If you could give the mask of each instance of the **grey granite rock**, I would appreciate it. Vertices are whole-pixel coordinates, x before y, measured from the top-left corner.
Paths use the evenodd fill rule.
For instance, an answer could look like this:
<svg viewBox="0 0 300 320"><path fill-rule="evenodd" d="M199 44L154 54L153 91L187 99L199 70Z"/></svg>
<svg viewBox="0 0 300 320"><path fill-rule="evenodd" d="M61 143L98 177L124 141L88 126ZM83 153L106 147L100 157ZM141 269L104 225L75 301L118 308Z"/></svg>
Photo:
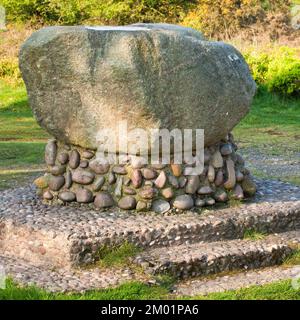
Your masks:
<svg viewBox="0 0 300 320"><path fill-rule="evenodd" d="M205 130L205 146L220 141L247 113L255 91L255 84L250 74L249 69L242 56L233 46L220 42L208 41L198 32L189 28L162 24L140 24L127 26L109 27L86 27L82 26L70 27L47 27L33 33L20 49L20 69L25 82L31 107L39 124L55 137L67 143L92 149L100 147L96 136L100 130L109 126L115 133L118 129L119 120L127 119L129 130L138 126L147 130L154 128L178 129L193 128L201 128Z"/></svg>

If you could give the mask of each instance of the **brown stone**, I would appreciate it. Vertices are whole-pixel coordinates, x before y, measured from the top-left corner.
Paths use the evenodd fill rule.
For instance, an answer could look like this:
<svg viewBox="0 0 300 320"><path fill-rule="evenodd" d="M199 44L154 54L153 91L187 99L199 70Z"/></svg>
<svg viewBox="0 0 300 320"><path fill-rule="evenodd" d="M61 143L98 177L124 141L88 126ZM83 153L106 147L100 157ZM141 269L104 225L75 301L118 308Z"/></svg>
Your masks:
<svg viewBox="0 0 300 320"><path fill-rule="evenodd" d="M47 188L49 184L49 180L51 176L48 174L43 175L45 176L38 177L38 178L34 180L34 184L35 184L37 188L42 189L43 189Z"/></svg>
<svg viewBox="0 0 300 320"><path fill-rule="evenodd" d="M73 172L72 177L73 181L80 184L87 185L92 183L95 177L94 173L91 172L87 170L81 169L77 169Z"/></svg>
<svg viewBox="0 0 300 320"><path fill-rule="evenodd" d="M45 160L46 164L51 166L55 164L57 153L57 145L55 140L51 139L52 140L49 140L45 148Z"/></svg>
<svg viewBox="0 0 300 320"><path fill-rule="evenodd" d="M102 193L97 194L95 198L94 203L95 207L99 208L103 208L112 207L114 205L114 201L112 197L109 193L104 192L100 192Z"/></svg>
<svg viewBox="0 0 300 320"><path fill-rule="evenodd" d="M132 188L128 187L123 187L123 192L126 194L131 195L135 195L136 194L136 190Z"/></svg>
<svg viewBox="0 0 300 320"><path fill-rule="evenodd" d="M238 184L237 183L234 189L234 192L233 193L235 198L239 200L240 200L244 198L244 195L242 187Z"/></svg>
<svg viewBox="0 0 300 320"><path fill-rule="evenodd" d="M118 205L121 209L127 210L131 210L136 208L136 199L132 196L125 196L119 200Z"/></svg>
<svg viewBox="0 0 300 320"><path fill-rule="evenodd" d="M105 182L105 178L102 176L98 177L94 182L93 189L95 191L99 191Z"/></svg>
<svg viewBox="0 0 300 320"><path fill-rule="evenodd" d="M78 151L76 150L72 150L69 158L69 165L72 169L76 169L79 166L80 162L80 155Z"/></svg>
<svg viewBox="0 0 300 320"><path fill-rule="evenodd" d="M135 169L132 171L131 178L132 184L135 188L139 188L141 186L143 178L142 177L141 171L139 169Z"/></svg>
<svg viewBox="0 0 300 320"><path fill-rule="evenodd" d="M155 188L149 187L148 186L143 188L139 191L140 198L141 196L144 199L151 199L155 196L156 192Z"/></svg>
<svg viewBox="0 0 300 320"><path fill-rule="evenodd" d="M125 167L123 166L114 166L112 170L115 174L118 174L123 175L127 174L127 171Z"/></svg>
<svg viewBox="0 0 300 320"><path fill-rule="evenodd" d="M90 190L83 188L79 188L76 192L76 198L77 202L82 203L88 203L93 201L93 194Z"/></svg>
<svg viewBox="0 0 300 320"><path fill-rule="evenodd" d="M191 209L194 205L194 203L193 199L190 195L184 194L186 195L181 195L176 197L174 201L173 206L178 209L185 210Z"/></svg>
<svg viewBox="0 0 300 320"><path fill-rule="evenodd" d="M148 168L144 168L143 170L142 168L142 174L144 178L149 180L152 179L156 178L157 174L156 171L155 171L152 169Z"/></svg>
<svg viewBox="0 0 300 320"><path fill-rule="evenodd" d="M209 182L214 182L215 178L215 170L213 166L211 165L209 165L208 168L207 177Z"/></svg>
<svg viewBox="0 0 300 320"><path fill-rule="evenodd" d="M65 182L65 178L62 176L51 176L50 180L49 181L49 188L54 191L58 191L64 184Z"/></svg>
<svg viewBox="0 0 300 320"><path fill-rule="evenodd" d="M185 189L185 192L189 194L195 194L200 185L200 180L198 175L193 175L195 176L189 176L188 179Z"/></svg>
<svg viewBox="0 0 300 320"><path fill-rule="evenodd" d="M57 165L53 166L49 168L49 172L54 175L58 175L56 176L64 174L66 170L66 166L64 165Z"/></svg>
<svg viewBox="0 0 300 320"><path fill-rule="evenodd" d="M59 192L59 196L58 194L59 199L65 202L70 202L75 201L76 197L75 193L74 193L70 191L64 191L60 193Z"/></svg>
<svg viewBox="0 0 300 320"><path fill-rule="evenodd" d="M177 189L179 188L179 184L178 180L175 176L171 175L168 176L168 181L170 184L172 186Z"/></svg>
<svg viewBox="0 0 300 320"><path fill-rule="evenodd" d="M214 168L222 168L223 166L223 159L221 153L218 151L217 151L213 154L212 158L211 163L212 164Z"/></svg>
<svg viewBox="0 0 300 320"><path fill-rule="evenodd" d="M160 189L164 187L166 183L167 179L167 177L164 171L161 171L157 178L156 179L154 183L155 183L156 187Z"/></svg>
<svg viewBox="0 0 300 320"><path fill-rule="evenodd" d="M211 194L213 191L211 187L209 186L203 186L199 188L197 192L198 194L203 195Z"/></svg>
<svg viewBox="0 0 300 320"><path fill-rule="evenodd" d="M180 164L171 164L171 168L172 172L175 177L179 177L182 173L182 168Z"/></svg>
<svg viewBox="0 0 300 320"><path fill-rule="evenodd" d="M218 170L216 176L214 183L217 187L222 185L224 180L223 170L222 172L222 170Z"/></svg>
<svg viewBox="0 0 300 320"><path fill-rule="evenodd" d="M254 196L256 192L256 185L249 175L246 175L243 180L241 185L244 192L247 196Z"/></svg>
<svg viewBox="0 0 300 320"><path fill-rule="evenodd" d="M67 152L64 152L60 153L57 157L58 161L62 164L64 165L65 164L69 161L69 156Z"/></svg>
<svg viewBox="0 0 300 320"><path fill-rule="evenodd" d="M53 194L48 190L43 193L43 198L46 200L52 200L53 198Z"/></svg>
<svg viewBox="0 0 300 320"><path fill-rule="evenodd" d="M162 196L167 199L171 199L174 195L173 189L170 187L166 188L161 191Z"/></svg>
<svg viewBox="0 0 300 320"><path fill-rule="evenodd" d="M227 173L228 177L224 184L224 187L229 190L229 189L233 189L233 186L234 188L236 182L235 169L234 163L231 159L227 159L226 161Z"/></svg>
<svg viewBox="0 0 300 320"><path fill-rule="evenodd" d="M86 159L90 159L94 157L94 152L87 150L85 150L84 152L83 150L82 157Z"/></svg>
<svg viewBox="0 0 300 320"><path fill-rule="evenodd" d="M214 195L214 199L218 202L226 202L228 200L228 196L226 192L225 191L225 190L220 189L216 191Z"/></svg>
<svg viewBox="0 0 300 320"><path fill-rule="evenodd" d="M179 186L180 188L184 188L187 182L187 178L183 176L181 176L178 181L179 182Z"/></svg>

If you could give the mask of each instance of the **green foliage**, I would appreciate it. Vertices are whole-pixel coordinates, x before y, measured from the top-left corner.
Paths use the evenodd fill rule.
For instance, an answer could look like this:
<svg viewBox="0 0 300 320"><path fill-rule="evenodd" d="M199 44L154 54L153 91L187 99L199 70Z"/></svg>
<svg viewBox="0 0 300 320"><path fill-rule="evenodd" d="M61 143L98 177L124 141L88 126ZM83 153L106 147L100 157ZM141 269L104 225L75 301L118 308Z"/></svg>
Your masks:
<svg viewBox="0 0 300 320"><path fill-rule="evenodd" d="M131 282L125 283L115 288L105 289L94 291L90 291L83 294L67 293L50 293L34 286L19 287L12 279L7 279L5 289L0 289L0 300L135 300L140 299L138 300L162 299L167 296L167 289L161 286L149 286L146 284L139 282Z"/></svg>
<svg viewBox="0 0 300 320"><path fill-rule="evenodd" d="M259 240L263 240L266 236L266 234L261 232L256 231L257 230L250 230L246 230L244 234L244 237L242 237L246 240L252 240L254 241Z"/></svg>
<svg viewBox="0 0 300 320"><path fill-rule="evenodd" d="M282 13L286 13L289 7L288 0L201 0L192 0L188 1L182 0L75 0L0 0L0 3L6 8L8 21L29 21L35 24L62 24L66 25L75 24L127 24L141 22L158 22L181 23L185 25L199 29L207 35L212 36L223 34L228 35L233 33L241 27L247 26L264 18L267 11L279 11Z"/></svg>
<svg viewBox="0 0 300 320"><path fill-rule="evenodd" d="M162 286L151 286L138 282L131 282L123 284L118 287L114 288L90 291L83 294L67 293L51 293L33 286L20 287L9 278L6 282L6 289L0 289L0 300L133 300L168 299L173 298L166 287ZM300 300L300 291L293 288L291 284L291 280L286 280L260 286L252 286L248 288L227 291L219 293L211 293L206 296L184 297L177 297L177 299L185 299L214 300Z"/></svg>
<svg viewBox="0 0 300 320"><path fill-rule="evenodd" d="M201 30L206 35L210 37L214 37L219 35L228 36L228 37L242 27L249 25L257 21L264 16L264 11L260 0L242 0L238 1L234 0L198 0L194 6L183 19L183 24Z"/></svg>
<svg viewBox="0 0 300 320"><path fill-rule="evenodd" d="M124 24L142 22L178 22L194 1L174 0L145 0L141 1L133 0L113 0L105 1L94 1L94 6L91 6L90 17L91 19L105 23L112 24Z"/></svg>
<svg viewBox="0 0 300 320"><path fill-rule="evenodd" d="M101 267L109 267L117 265L125 265L129 263L129 258L134 257L137 253L141 251L141 249L131 243L125 242L124 243L113 246L109 246L105 245L100 248L99 249L96 254L95 257L98 262L97 264Z"/></svg>
<svg viewBox="0 0 300 320"><path fill-rule="evenodd" d="M300 265L300 247L292 253L284 262L284 265L290 266L291 265Z"/></svg>
<svg viewBox="0 0 300 320"><path fill-rule="evenodd" d="M21 74L18 65L18 60L15 58L0 58L0 78L12 84L20 84L22 81Z"/></svg>
<svg viewBox="0 0 300 320"><path fill-rule="evenodd" d="M244 54L246 60L250 68L255 81L261 86L266 86L269 91L277 92L284 95L289 95L300 96L300 59L296 49L283 46L282 47L274 48L269 51L254 51L256 50L249 51Z"/></svg>
<svg viewBox="0 0 300 320"><path fill-rule="evenodd" d="M30 21L33 23L51 24L56 22L62 24L74 24L79 23L83 20L87 18L87 9L89 6L89 1L85 0L0 0L0 4L1 4L5 7L7 14L7 19L10 21Z"/></svg>
<svg viewBox="0 0 300 320"><path fill-rule="evenodd" d="M192 297L193 299L208 300L300 300L300 289L297 290L293 288L291 284L291 280L285 280L277 282L260 286L256 285L248 288L244 288L236 290L232 290L219 293L212 293L205 296L200 296Z"/></svg>
<svg viewBox="0 0 300 320"><path fill-rule="evenodd" d="M182 0L145 0L141 1L135 0L67 0L0 0L0 3L6 8L8 21L31 21L35 23L49 24L53 23L64 24L79 24L85 21L91 21L99 23L120 24L126 24L136 22L146 22L173 21L177 20L189 5L189 2Z"/></svg>

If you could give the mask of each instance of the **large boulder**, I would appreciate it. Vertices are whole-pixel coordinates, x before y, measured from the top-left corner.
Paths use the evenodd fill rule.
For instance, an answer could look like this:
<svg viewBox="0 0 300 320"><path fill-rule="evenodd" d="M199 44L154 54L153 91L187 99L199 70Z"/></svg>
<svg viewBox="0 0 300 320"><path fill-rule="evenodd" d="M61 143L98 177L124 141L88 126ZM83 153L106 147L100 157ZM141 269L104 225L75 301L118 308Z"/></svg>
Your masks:
<svg viewBox="0 0 300 320"><path fill-rule="evenodd" d="M39 124L60 141L97 150L97 132L104 128L111 128L117 132L119 121L128 120L128 130L139 127L144 129L161 128L174 129L197 128L205 130L205 146L210 145L220 140L247 114L255 91L255 84L250 74L249 69L242 56L233 46L220 42L207 41L199 32L189 28L163 24L138 24L122 27L48 27L35 32L23 45L20 52L20 68L27 88L30 104Z"/></svg>

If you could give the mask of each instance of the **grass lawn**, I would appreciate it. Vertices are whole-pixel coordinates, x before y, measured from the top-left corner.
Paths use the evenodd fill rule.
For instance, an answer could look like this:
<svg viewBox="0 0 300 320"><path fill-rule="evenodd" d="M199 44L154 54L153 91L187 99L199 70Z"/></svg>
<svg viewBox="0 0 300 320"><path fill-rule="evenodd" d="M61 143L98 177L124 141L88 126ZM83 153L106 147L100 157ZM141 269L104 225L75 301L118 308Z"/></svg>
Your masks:
<svg viewBox="0 0 300 320"><path fill-rule="evenodd" d="M213 293L205 296L185 297L178 297L169 293L170 283L168 282L161 285L154 285L150 286L139 282L132 282L126 283L116 288L93 291L87 292L83 294L74 294L50 293L33 286L29 287L20 287L11 280L9 278L6 282L6 289L0 289L0 300L117 300L145 300L182 299L213 300L300 300L300 289L296 290L292 287L290 280L281 281L261 286L254 286L237 290L227 291L220 293Z"/></svg>
<svg viewBox="0 0 300 320"><path fill-rule="evenodd" d="M272 94L264 90L260 90L255 98L250 112L233 131L235 138L239 144L239 147L256 147L269 154L278 155L289 153L300 152L300 99L294 99L281 97L275 94Z"/></svg>
<svg viewBox="0 0 300 320"><path fill-rule="evenodd" d="M24 181L30 176L35 174L43 169L43 152L46 140L48 136L46 132L40 128L33 117L31 110L28 105L27 97L25 89L23 85L19 86L13 86L0 81L0 190Z"/></svg>

